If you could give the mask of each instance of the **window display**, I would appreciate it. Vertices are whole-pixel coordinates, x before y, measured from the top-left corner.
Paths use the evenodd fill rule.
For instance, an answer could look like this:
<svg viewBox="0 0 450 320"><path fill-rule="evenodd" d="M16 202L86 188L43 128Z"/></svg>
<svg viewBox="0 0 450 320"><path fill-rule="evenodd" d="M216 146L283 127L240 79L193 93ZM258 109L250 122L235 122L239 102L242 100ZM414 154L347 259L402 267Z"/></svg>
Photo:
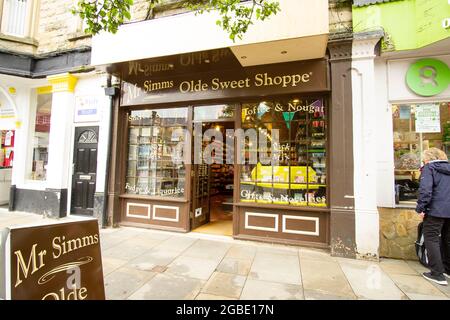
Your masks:
<svg viewBox="0 0 450 320"><path fill-rule="evenodd" d="M444 103L410 104L392 106L393 116L393 139L395 175L395 194L396 204L415 205L418 194L420 171L422 163L421 155L423 151L434 146L446 152L447 156L450 156L450 118L449 114L450 102Z"/></svg>
<svg viewBox="0 0 450 320"><path fill-rule="evenodd" d="M15 131L13 130L0 130L0 169L5 168L9 168L13 167L14 149Z"/></svg>
<svg viewBox="0 0 450 320"><path fill-rule="evenodd" d="M33 134L32 159L30 179L35 180L45 180L46 176L48 159L48 153L51 119L52 97L52 93L48 94L37 94L37 103Z"/></svg>
<svg viewBox="0 0 450 320"><path fill-rule="evenodd" d="M326 196L327 191L326 137L327 123L326 110L323 99L295 99L287 101L266 101L254 104L243 104L242 109L242 126L244 130L251 129L257 130L259 135L267 135L267 148L261 148L248 139L246 143L245 154L245 164L241 165L240 190L240 197L242 202L253 202L273 204L287 204L301 206L325 207L327 203ZM275 129L279 130L279 144L278 165L264 164L261 158L261 153L267 153L267 157L272 158L270 151L272 144L272 132ZM256 164L250 164L250 153L256 151L258 155L258 160Z"/></svg>
<svg viewBox="0 0 450 320"><path fill-rule="evenodd" d="M178 134L179 129L186 129L187 117L188 108L177 108L175 109L164 109L131 111L129 118L128 159L126 182L125 189L126 193L143 195L169 197L184 197L185 183L185 164L178 160L183 158L182 149L176 147L180 144L184 142L184 136Z"/></svg>

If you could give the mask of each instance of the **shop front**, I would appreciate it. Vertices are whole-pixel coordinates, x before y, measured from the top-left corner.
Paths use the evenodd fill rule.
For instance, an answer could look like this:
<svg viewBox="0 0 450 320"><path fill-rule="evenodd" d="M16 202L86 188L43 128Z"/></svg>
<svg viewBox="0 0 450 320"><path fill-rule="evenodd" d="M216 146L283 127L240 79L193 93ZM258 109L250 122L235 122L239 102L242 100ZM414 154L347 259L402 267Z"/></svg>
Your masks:
<svg viewBox="0 0 450 320"><path fill-rule="evenodd" d="M450 156L450 57L446 48L441 55L432 55L431 52L439 52L434 45L411 53L409 57L402 57L398 54L390 59L377 61L377 77L385 73L388 81L380 83L388 84L380 92L379 102L388 106L387 112L381 112L380 121L385 122L387 130L382 133L387 139L388 143L379 148L378 160L380 164L378 171L379 186L383 185L378 196L380 209L380 224L381 254L389 257L414 259L415 255L413 243L416 236L417 225L420 221L415 211L419 190L420 170L423 163L422 155L423 151L433 147L440 149Z"/></svg>
<svg viewBox="0 0 450 320"><path fill-rule="evenodd" d="M113 191L114 221L122 225L143 227L185 232L192 231L235 236L233 238L329 247L330 241L329 163L330 67L327 58L248 67L242 67L229 49L218 49L204 52L113 64L109 71L122 79L120 97L117 101L117 130L114 134L116 160L111 169Z"/></svg>
<svg viewBox="0 0 450 320"><path fill-rule="evenodd" d="M213 28L217 19L216 12L198 15L192 12L120 26L116 34L100 34L92 38L92 64L120 80L120 94L115 96L107 210L109 225L126 225L185 232L199 232L229 235L235 238L292 244L302 244L330 248L333 255L356 257L354 176L352 86L352 37L348 34L339 34L329 38L329 1L286 0L281 2L281 13L262 23L257 21L243 38L233 43L220 28Z"/></svg>

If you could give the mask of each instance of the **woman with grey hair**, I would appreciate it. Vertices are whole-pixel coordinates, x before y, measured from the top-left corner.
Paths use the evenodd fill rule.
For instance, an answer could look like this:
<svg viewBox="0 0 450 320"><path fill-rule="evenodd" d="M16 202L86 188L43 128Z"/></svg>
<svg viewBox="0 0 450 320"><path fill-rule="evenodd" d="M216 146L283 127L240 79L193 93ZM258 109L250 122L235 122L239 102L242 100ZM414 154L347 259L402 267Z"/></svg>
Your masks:
<svg viewBox="0 0 450 320"><path fill-rule="evenodd" d="M421 173L420 180L419 195L417 203L416 210L424 220L423 223L423 231L425 244L428 254L430 272L423 273L424 278L441 285L447 285L446 278L450 278L450 165L446 154L442 151L436 148L431 148L423 152L423 159L424 165Z"/></svg>

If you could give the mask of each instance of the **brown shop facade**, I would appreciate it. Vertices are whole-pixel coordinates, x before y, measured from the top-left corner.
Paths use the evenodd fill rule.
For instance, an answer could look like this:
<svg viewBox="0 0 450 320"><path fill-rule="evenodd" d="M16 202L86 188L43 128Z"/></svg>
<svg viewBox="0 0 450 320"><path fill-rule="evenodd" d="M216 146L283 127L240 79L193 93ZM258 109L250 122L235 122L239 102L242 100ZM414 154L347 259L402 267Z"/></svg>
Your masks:
<svg viewBox="0 0 450 320"><path fill-rule="evenodd" d="M246 164L234 165L232 201L233 221L233 238L240 239L326 247L330 247L330 174L333 169L330 157L329 129L331 108L330 63L327 59L321 59L248 67L242 67L230 52L223 50L213 50L188 57L184 55L127 62L111 66L108 71L121 78L120 96L115 99L112 151L113 156L110 167L109 214L114 224L182 232L189 232L195 227L208 222L205 217L210 208L205 202L201 176L204 165L192 164L174 164L169 157L173 148L183 137L174 138L174 129L186 129L194 137L194 124L204 122L225 123L234 129L266 129L269 136L272 129L279 129L281 150L279 167ZM247 154L253 147L247 143L243 151L236 144L232 153L234 158L242 152L248 160ZM189 142L185 150L193 158L194 146Z"/></svg>

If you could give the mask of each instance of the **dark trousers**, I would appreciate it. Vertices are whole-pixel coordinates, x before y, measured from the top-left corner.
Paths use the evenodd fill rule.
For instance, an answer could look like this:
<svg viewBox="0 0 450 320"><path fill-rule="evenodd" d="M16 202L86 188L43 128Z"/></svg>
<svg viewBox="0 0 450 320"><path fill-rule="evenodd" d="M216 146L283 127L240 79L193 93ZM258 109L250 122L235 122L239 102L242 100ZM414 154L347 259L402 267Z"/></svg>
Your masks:
<svg viewBox="0 0 450 320"><path fill-rule="evenodd" d="M429 261L429 267L432 273L436 275L446 272L450 272L450 218L442 218L426 215L423 224L423 229L425 244L425 248L427 249Z"/></svg>

